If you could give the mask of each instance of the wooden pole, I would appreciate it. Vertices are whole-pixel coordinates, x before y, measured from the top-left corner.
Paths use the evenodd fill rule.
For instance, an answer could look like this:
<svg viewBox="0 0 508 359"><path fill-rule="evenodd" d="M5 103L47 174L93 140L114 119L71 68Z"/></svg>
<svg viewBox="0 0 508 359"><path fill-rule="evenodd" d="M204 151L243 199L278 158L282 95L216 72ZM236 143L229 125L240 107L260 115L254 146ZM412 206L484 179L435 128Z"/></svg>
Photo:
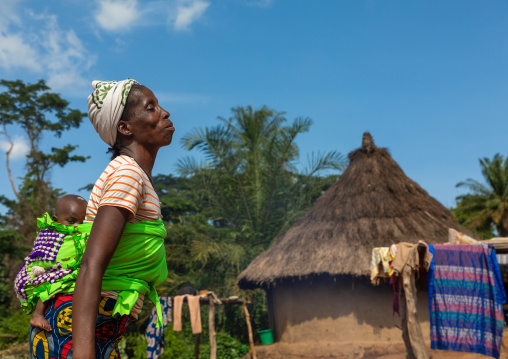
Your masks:
<svg viewBox="0 0 508 359"><path fill-rule="evenodd" d="M209 300L209 327L210 349L210 359L216 359L217 357L216 333L215 330L215 302L214 304L213 299L210 295Z"/></svg>
<svg viewBox="0 0 508 359"><path fill-rule="evenodd" d="M244 301L243 308L243 310L246 318L246 322L248 331L249 340L249 344L251 347L252 355L252 359L257 359L256 357L256 353L253 339L253 335L251 325L250 319L250 315L249 313L246 305Z"/></svg>
<svg viewBox="0 0 508 359"><path fill-rule="evenodd" d="M199 353L200 337L200 333L198 333L197 335L196 333L195 340L194 357L195 359L199 359Z"/></svg>
<svg viewBox="0 0 508 359"><path fill-rule="evenodd" d="M429 359L430 357L427 351L423 337L416 307L416 288L413 270L410 266L406 265L403 270L402 276L404 292L406 299L406 308L407 326L409 337L410 345L414 354L417 359Z"/></svg>

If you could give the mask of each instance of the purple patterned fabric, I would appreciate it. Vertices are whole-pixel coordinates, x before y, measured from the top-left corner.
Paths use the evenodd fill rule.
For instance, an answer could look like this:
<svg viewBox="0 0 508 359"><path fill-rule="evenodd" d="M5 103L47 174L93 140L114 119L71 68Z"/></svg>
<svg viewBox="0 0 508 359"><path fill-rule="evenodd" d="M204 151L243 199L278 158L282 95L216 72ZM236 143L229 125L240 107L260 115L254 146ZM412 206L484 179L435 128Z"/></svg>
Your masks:
<svg viewBox="0 0 508 359"><path fill-rule="evenodd" d="M34 246L32 251L28 257L24 259L27 263L31 263L35 261L47 261L52 262L56 260L56 256L66 234L57 233L51 230L47 229L42 229L34 242Z"/></svg>
<svg viewBox="0 0 508 359"><path fill-rule="evenodd" d="M30 276L27 271L27 266L25 262L17 272L14 284L15 292L18 298L18 299L26 301L27 299L25 288L28 283L30 282Z"/></svg>
<svg viewBox="0 0 508 359"><path fill-rule="evenodd" d="M46 270L44 274L38 276L33 278L30 282L35 286L37 286L47 281L50 283L54 283L57 280L68 274L72 273L74 271L71 269L65 269L67 270L62 269L61 265L62 264L58 262L53 266L47 269Z"/></svg>
<svg viewBox="0 0 508 359"><path fill-rule="evenodd" d="M29 268L31 264L37 261L54 262L58 252L66 235L61 233L57 233L48 229L42 229L35 240L33 249L29 256L25 257L25 262L21 267L17 273L14 284L15 291L18 298L23 301L27 300L26 288L31 287L36 287L45 282L53 283L64 276L73 272L73 269L62 269L61 263L57 263L51 267L45 269L45 272L37 276L32 276Z"/></svg>
<svg viewBox="0 0 508 359"><path fill-rule="evenodd" d="M428 246L434 257L429 271L428 287L430 311L431 348L435 349L477 353L492 357L499 358L504 324L502 304L506 302L506 298L494 248L490 250L486 245L439 245Z"/></svg>

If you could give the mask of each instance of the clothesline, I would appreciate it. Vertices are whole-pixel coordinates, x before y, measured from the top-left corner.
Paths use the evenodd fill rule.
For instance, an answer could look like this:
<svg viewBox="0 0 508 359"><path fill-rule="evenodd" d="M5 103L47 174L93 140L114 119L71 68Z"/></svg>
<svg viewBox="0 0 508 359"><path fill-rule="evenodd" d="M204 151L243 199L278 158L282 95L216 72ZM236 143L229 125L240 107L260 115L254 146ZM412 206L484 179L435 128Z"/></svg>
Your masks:
<svg viewBox="0 0 508 359"><path fill-rule="evenodd" d="M195 334L195 344L194 357L199 358L199 349L201 329L201 316L199 308L202 305L209 305L208 328L210 343L210 359L217 359L217 350L215 326L215 307L218 305L242 305L246 321L249 337L249 342L252 352L252 359L256 358L251 324L250 323L250 315L246 305L252 303L244 298L218 298L212 291L201 295L188 295L178 296L174 298L180 297L178 301L178 307L173 308L170 297L160 297L161 306L163 307L163 327L159 328L154 327L157 315L153 309L149 324L146 331L148 344L147 349L147 358L153 359L157 359L162 355L164 348L164 331L171 317L171 309L175 309L174 324L174 330L177 331L181 330L181 305L185 302L189 304L193 334ZM195 299L199 296L198 304L194 301L189 302L189 298Z"/></svg>
<svg viewBox="0 0 508 359"><path fill-rule="evenodd" d="M379 278L389 278L395 288L400 287L398 296L401 307L403 334L409 358L428 358L416 309L416 298L415 275L419 267L425 267L429 273L428 278L431 325L431 348L469 352L474 352L499 358L500 347L503 327L503 318L502 305L506 300L497 259L501 256L504 260L506 255L496 255L495 247L499 245L500 241L479 242L456 231L450 229L450 243L438 245L428 245L422 241L417 244L401 243L395 247L374 248L372 252L372 268L371 279L373 284L379 284ZM465 243L469 244L454 244L454 242Z"/></svg>

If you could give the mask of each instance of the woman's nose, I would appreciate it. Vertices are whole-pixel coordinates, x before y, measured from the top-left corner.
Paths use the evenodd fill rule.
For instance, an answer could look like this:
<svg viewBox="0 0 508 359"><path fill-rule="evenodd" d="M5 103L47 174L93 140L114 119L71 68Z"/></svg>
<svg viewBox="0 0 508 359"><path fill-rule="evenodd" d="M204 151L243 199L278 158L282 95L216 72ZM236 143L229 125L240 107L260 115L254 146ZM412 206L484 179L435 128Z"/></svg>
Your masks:
<svg viewBox="0 0 508 359"><path fill-rule="evenodd" d="M163 118L168 118L170 117L170 113L164 109L162 108L161 108L162 110Z"/></svg>

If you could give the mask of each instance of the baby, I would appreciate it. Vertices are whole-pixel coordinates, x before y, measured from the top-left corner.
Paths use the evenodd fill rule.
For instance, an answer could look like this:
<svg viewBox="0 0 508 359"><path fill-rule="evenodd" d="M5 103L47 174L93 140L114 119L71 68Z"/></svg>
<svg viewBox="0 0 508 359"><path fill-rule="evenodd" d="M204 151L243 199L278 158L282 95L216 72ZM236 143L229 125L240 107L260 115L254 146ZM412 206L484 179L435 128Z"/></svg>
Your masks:
<svg viewBox="0 0 508 359"><path fill-rule="evenodd" d="M66 195L58 199L55 208L55 213L52 218L54 222L57 222L66 225L71 225L82 224L85 218L87 202L84 198L76 195ZM51 331L52 329L49 322L45 319L44 314L47 308L48 304L39 300L37 304L30 322L32 326L40 328L46 331Z"/></svg>

